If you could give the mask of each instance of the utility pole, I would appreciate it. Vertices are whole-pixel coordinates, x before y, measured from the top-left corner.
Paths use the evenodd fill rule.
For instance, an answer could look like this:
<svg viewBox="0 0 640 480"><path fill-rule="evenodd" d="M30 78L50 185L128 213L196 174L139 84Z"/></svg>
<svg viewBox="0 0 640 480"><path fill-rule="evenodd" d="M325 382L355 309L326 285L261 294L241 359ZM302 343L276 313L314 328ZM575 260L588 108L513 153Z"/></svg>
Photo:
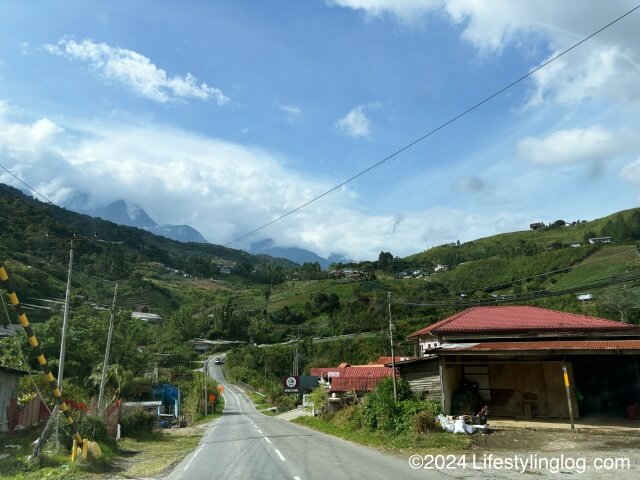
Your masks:
<svg viewBox="0 0 640 480"><path fill-rule="evenodd" d="M69 258L68 275L65 298L65 303L63 317L62 335L59 360L58 377L58 389L62 391L66 346L66 338L68 326L68 320L70 304L71 286L73 259L73 253L74 241L72 237L70 241L70 249Z"/></svg>
<svg viewBox="0 0 640 480"><path fill-rule="evenodd" d="M110 350L112 339L114 325L115 311L116 302L117 298L117 294L118 284L116 283L114 291L114 294L111 311L109 327L107 341L101 379L98 402L98 410L102 409L107 372Z"/></svg>
<svg viewBox="0 0 640 480"><path fill-rule="evenodd" d="M390 342L392 362L392 372L393 388L394 402L397 402L397 394L396 375L395 358L394 351L393 334L394 326L392 322L391 309L391 292L388 292L388 302L389 324Z"/></svg>
<svg viewBox="0 0 640 480"><path fill-rule="evenodd" d="M207 396L207 387L208 365L208 360L207 358L204 362L204 412L204 416L206 416L208 411L207 404L208 399Z"/></svg>

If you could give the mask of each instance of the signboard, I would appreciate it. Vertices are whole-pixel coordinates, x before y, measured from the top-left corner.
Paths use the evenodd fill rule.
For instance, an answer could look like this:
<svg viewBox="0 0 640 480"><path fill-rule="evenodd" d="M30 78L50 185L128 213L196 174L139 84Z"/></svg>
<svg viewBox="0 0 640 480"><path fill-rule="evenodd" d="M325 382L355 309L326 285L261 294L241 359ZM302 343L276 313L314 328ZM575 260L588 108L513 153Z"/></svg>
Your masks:
<svg viewBox="0 0 640 480"><path fill-rule="evenodd" d="M221 393L224 391L224 386L222 385L218 385L217 390L220 394Z"/></svg>
<svg viewBox="0 0 640 480"><path fill-rule="evenodd" d="M209 402L213 403L214 402L216 401L216 398L214 394L212 393L210 393L208 399L209 397Z"/></svg>
<svg viewBox="0 0 640 480"><path fill-rule="evenodd" d="M289 376L287 377L282 377L284 389L284 393L294 393L298 394L300 387L300 376Z"/></svg>

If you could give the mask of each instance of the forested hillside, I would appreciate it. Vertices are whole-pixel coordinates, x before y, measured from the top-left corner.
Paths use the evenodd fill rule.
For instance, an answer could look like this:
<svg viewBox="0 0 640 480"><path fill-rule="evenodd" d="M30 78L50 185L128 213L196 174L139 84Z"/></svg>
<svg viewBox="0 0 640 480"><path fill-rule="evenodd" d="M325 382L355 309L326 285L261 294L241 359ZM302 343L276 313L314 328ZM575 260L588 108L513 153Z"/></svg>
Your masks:
<svg viewBox="0 0 640 480"><path fill-rule="evenodd" d="M75 241L67 379L88 394L95 393L95 380L105 343L109 303L118 282L117 323L112 361L130 381L137 381L159 368L174 376L191 368L196 357L190 339L235 340L250 344L231 353L236 378L255 383L259 380L275 387L279 375L290 373L295 339L300 339L299 349L301 369L343 361L366 362L388 353L389 294L399 353L412 353L412 346L402 341L410 332L475 304L525 303L640 323L637 242L640 238L640 210L627 210L596 221L567 224L559 221L538 231L517 232L437 247L403 259L383 251L376 260L346 265L338 264L324 272L317 263L301 265L213 245L178 243L136 228L124 227L36 201L11 188L0 185L0 255L14 281L23 302L32 306L28 312L53 364L57 355L69 253L69 239L75 233L89 239ZM2 362L19 359L14 353L19 346L29 356L25 340L19 336L2 341ZM135 310L161 315L162 321L153 325L130 317ZM612 236L612 244L589 244L589 237ZM282 343L266 350L255 345ZM38 365L29 357L33 369Z"/></svg>

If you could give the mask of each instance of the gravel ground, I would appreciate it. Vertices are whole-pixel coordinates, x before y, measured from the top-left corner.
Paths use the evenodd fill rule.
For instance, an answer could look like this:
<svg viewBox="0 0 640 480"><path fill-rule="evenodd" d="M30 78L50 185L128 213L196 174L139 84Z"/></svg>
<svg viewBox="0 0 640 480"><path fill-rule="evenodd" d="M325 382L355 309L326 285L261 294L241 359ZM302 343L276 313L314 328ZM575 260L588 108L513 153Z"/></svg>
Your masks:
<svg viewBox="0 0 640 480"><path fill-rule="evenodd" d="M578 429L574 431L546 429L513 428L496 430L487 434L475 436L471 452L463 456L433 459L433 464L444 461L449 468L440 468L441 471L457 478L468 479L484 479L488 478L509 479L531 478L536 476L554 478L587 478L592 479L613 478L617 480L640 479L640 430L616 431ZM508 461L519 462L513 466L507 465ZM528 465L523 468L523 462L529 461ZM425 479L428 473L425 469Z"/></svg>

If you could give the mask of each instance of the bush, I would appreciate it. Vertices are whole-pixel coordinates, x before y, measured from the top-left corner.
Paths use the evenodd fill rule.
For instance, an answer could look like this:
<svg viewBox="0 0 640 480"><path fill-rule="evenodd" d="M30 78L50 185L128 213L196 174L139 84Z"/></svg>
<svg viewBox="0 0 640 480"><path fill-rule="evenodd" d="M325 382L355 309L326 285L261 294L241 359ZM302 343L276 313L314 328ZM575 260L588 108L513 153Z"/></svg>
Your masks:
<svg viewBox="0 0 640 480"><path fill-rule="evenodd" d="M284 394L286 395L281 395L275 399L275 405L278 411L279 412L283 412L288 411L293 409L297 407L298 401L298 396L294 394L295 395L290 395Z"/></svg>
<svg viewBox="0 0 640 480"><path fill-rule="evenodd" d="M94 441L108 442L109 440L106 424L102 418L96 415L86 413L81 410L75 410L73 413L74 422L81 437ZM61 412L58 417L58 442L66 448L70 450L72 446L73 440L71 430L64 415Z"/></svg>
<svg viewBox="0 0 640 480"><path fill-rule="evenodd" d="M121 434L124 436L131 436L142 433L151 431L156 423L156 415L141 408L134 408L123 410L120 421L121 427Z"/></svg>
<svg viewBox="0 0 640 480"><path fill-rule="evenodd" d="M418 413L414 415L412 423L414 432L418 434L422 434L437 430L438 425L436 416L432 412L428 411L424 411Z"/></svg>

